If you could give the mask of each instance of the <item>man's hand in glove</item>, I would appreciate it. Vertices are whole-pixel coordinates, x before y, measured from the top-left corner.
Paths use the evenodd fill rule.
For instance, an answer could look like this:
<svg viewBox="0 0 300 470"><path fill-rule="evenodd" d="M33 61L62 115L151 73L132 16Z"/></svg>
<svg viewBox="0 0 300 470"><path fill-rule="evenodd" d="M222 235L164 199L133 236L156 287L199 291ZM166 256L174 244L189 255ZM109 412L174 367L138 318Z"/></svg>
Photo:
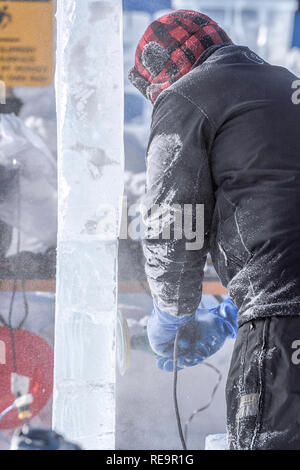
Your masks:
<svg viewBox="0 0 300 470"><path fill-rule="evenodd" d="M149 318L147 328L149 341L153 350L157 355L157 364L158 368L168 371L173 371L173 364L174 344L177 332L180 330L178 342L178 369L193 366L203 361L214 354L221 348L228 337L235 338L238 329L237 322L237 309L230 299L227 299L217 307L208 309L199 307L194 314L181 317L176 317L160 310L157 306L154 306L154 310Z"/></svg>

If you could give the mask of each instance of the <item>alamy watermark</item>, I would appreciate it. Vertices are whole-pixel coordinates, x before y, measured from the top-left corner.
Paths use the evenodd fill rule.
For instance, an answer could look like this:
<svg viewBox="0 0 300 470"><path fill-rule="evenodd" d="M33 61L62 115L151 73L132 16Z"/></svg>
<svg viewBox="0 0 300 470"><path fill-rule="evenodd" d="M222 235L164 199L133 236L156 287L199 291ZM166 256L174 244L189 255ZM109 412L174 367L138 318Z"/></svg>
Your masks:
<svg viewBox="0 0 300 470"><path fill-rule="evenodd" d="M292 89L294 89L295 90L292 95L292 100L293 104L298 105L300 104L300 80L295 80L292 84Z"/></svg>
<svg viewBox="0 0 300 470"><path fill-rule="evenodd" d="M299 365L300 363L300 340L296 340L292 342L291 348L295 350L292 355L291 360L294 365Z"/></svg>
<svg viewBox="0 0 300 470"><path fill-rule="evenodd" d="M171 241L183 240L185 244L185 249L190 251L195 250L199 250L203 247L204 241L204 204L153 204L149 210L143 203L128 205L127 197L123 197L120 205L121 209L117 209L114 205L105 204L99 206L98 210L93 219L88 221L85 227L84 232L91 235L95 235L102 239L109 239L117 237L122 240L129 238L135 240L173 240Z"/></svg>

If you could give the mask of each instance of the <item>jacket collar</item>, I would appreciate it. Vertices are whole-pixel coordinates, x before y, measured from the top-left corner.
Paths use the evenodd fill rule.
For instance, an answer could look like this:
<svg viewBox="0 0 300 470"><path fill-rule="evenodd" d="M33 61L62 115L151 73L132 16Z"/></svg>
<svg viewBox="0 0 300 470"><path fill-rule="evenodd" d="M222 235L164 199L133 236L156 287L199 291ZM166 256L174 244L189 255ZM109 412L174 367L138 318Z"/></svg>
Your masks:
<svg viewBox="0 0 300 470"><path fill-rule="evenodd" d="M193 69L202 64L214 53L218 50L225 47L231 46L235 45L231 43L225 43L227 44L222 43L224 44L220 44L214 45L205 50L204 52L197 60L193 65L192 69Z"/></svg>

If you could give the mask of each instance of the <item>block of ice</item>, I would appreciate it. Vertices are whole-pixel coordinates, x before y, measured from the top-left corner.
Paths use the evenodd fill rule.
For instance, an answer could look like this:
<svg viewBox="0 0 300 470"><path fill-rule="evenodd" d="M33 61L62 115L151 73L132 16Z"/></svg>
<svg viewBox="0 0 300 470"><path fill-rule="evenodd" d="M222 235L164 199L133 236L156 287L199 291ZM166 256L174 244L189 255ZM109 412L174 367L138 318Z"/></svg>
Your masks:
<svg viewBox="0 0 300 470"><path fill-rule="evenodd" d="M79 443L85 449L113 449L115 445L115 330L117 310L117 267L119 208L124 185L123 138L123 103L124 99L122 43L122 0L65 0L57 3L57 28L58 32L56 86L58 125L58 185L59 189L58 234L58 253L55 338L55 371L53 413L53 427L69 439Z"/></svg>
<svg viewBox="0 0 300 470"><path fill-rule="evenodd" d="M213 435L209 435L206 437L205 444L205 450L228 450L228 445L227 434L217 434Z"/></svg>

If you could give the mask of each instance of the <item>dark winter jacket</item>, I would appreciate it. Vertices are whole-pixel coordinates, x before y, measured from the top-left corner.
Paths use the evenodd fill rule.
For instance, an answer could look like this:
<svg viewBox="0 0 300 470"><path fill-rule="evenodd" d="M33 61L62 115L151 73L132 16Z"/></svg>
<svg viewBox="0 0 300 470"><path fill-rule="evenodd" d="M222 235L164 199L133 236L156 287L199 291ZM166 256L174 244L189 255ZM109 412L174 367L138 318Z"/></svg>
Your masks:
<svg viewBox="0 0 300 470"><path fill-rule="evenodd" d="M203 248L196 250L186 250L186 239L158 239L153 231L144 242L147 275L155 303L163 310L175 315L192 314L200 303L204 266L208 252L211 254L215 268L224 286L228 288L230 297L239 309L239 324L258 317L300 315L300 105L293 103L293 84L298 78L284 68L268 64L247 48L233 45L210 47L196 63L191 71L161 94L155 102L147 158L147 193L144 201L147 211L158 204L166 209L174 204L204 204L205 241Z"/></svg>

